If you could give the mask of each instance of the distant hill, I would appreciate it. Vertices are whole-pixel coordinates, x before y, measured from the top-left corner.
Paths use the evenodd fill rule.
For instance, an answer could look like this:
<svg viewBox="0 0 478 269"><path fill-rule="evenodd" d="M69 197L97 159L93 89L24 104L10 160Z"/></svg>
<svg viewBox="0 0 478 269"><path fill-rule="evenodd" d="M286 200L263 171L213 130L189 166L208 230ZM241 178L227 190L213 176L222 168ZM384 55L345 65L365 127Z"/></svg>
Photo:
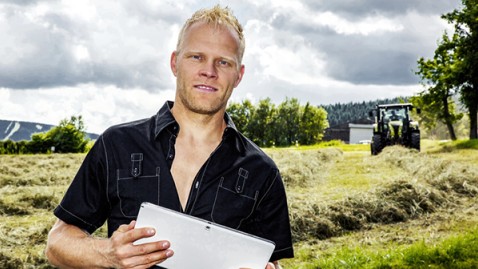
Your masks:
<svg viewBox="0 0 478 269"><path fill-rule="evenodd" d="M0 141L7 140L17 141L26 140L31 140L32 134L46 132L51 129L54 125L30 122L18 121L0 120ZM86 133L87 137L93 140L98 139L98 134Z"/></svg>

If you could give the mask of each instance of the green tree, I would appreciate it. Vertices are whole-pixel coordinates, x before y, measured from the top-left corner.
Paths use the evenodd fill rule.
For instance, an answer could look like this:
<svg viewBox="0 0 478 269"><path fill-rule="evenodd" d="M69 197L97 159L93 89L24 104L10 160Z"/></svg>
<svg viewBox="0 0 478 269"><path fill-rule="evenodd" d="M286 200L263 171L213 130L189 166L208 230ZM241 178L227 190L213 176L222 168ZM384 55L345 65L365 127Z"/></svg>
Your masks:
<svg viewBox="0 0 478 269"><path fill-rule="evenodd" d="M305 145L313 144L319 142L323 137L325 130L328 126L327 113L325 109L312 106L308 103L303 108L297 99L293 98L288 98L277 107L272 103L270 97L259 101L257 106L252 105L250 101L246 100L241 103L230 103L227 109L228 113L236 124L239 130L243 133L259 146L289 146L298 142ZM240 126L247 126L245 128Z"/></svg>
<svg viewBox="0 0 478 269"><path fill-rule="evenodd" d="M272 103L270 98L266 98L259 101L259 102L249 122L248 128L251 137L250 137L253 142L260 146L272 146L274 141L273 128L274 122L274 118L276 111L275 105Z"/></svg>
<svg viewBox="0 0 478 269"><path fill-rule="evenodd" d="M285 98L287 99L278 106L277 113L274 118L274 127L275 141L276 145L283 146L287 146L295 144L298 139L300 118L300 104L297 98Z"/></svg>
<svg viewBox="0 0 478 269"><path fill-rule="evenodd" d="M88 142L86 138L85 128L82 116L71 116L70 120L65 119L60 122L59 126L52 128L47 134L53 142L53 146L55 147L55 152L67 153L71 153L84 152L86 148Z"/></svg>
<svg viewBox="0 0 478 269"><path fill-rule="evenodd" d="M468 110L470 122L470 139L474 139L478 138L478 44L478 0L462 0L463 9L459 10L455 10L442 16L442 18L454 25L454 36L452 46L453 51L456 53L457 59L456 69L453 73L452 77L455 87L459 88L461 101Z"/></svg>
<svg viewBox="0 0 478 269"><path fill-rule="evenodd" d="M72 116L69 120L65 119L60 121L59 125L51 129L45 133L40 133L32 135L32 139L28 146L30 150L35 153L45 153L51 150L55 152L64 153L72 153L85 152L88 141L85 137L85 128L82 116Z"/></svg>
<svg viewBox="0 0 478 269"><path fill-rule="evenodd" d="M327 113L325 109L312 106L307 102L305 106L302 110L300 119L298 139L300 144L305 145L310 145L314 144L318 142L323 138L326 127L328 129Z"/></svg>
<svg viewBox="0 0 478 269"><path fill-rule="evenodd" d="M33 134L27 146L29 150L29 152L34 153L48 153L51 149L53 146L53 141L48 137L46 132L44 133L37 133Z"/></svg>
<svg viewBox="0 0 478 269"><path fill-rule="evenodd" d="M5 154L18 154L18 149L17 151L16 143L13 141L9 139L10 140L3 141L3 150Z"/></svg>
<svg viewBox="0 0 478 269"><path fill-rule="evenodd" d="M227 111L239 131L243 133L244 135L249 136L250 136L249 127L248 129L249 122L251 118L255 108L254 107L250 101L246 99L241 102L243 103L239 103L231 102L228 106Z"/></svg>
<svg viewBox="0 0 478 269"><path fill-rule="evenodd" d="M457 73L459 62L456 51L452 50L454 41L450 40L446 33L442 36L442 40L435 52L434 58L429 60L422 58L418 59L418 71L415 73L420 76L422 83L427 89L423 91L418 95L411 98L411 102L417 107L420 107L424 113L421 118L428 128L432 128L436 125L436 121L444 123L447 127L451 140L457 139L453 124L457 122L463 115L455 113L455 108L452 96L459 90L456 81ZM456 34L453 39L457 38Z"/></svg>

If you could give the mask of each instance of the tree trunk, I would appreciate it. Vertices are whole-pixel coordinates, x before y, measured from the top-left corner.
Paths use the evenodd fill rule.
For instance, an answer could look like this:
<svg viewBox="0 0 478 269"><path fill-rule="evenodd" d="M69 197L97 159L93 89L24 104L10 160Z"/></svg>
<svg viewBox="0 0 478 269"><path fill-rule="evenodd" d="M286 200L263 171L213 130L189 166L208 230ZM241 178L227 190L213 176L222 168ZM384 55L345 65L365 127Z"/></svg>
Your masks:
<svg viewBox="0 0 478 269"><path fill-rule="evenodd" d="M454 141L457 140L456 134L454 130L453 122L452 117L449 110L448 96L442 98L444 109L443 115L445 123L448 129L450 137L450 139Z"/></svg>
<svg viewBox="0 0 478 269"><path fill-rule="evenodd" d="M472 72L473 72L472 77L472 87L470 91L471 91L471 102L470 100L469 105L468 109L469 111L470 125L470 139L477 139L478 137L478 118L477 120L478 112L478 77L476 77L478 74L478 70L477 72L475 68Z"/></svg>
<svg viewBox="0 0 478 269"><path fill-rule="evenodd" d="M478 137L478 106L476 105L469 108L470 127L470 139L477 139Z"/></svg>
<svg viewBox="0 0 478 269"><path fill-rule="evenodd" d="M454 141L457 140L456 133L455 133L453 125L449 119L447 117L446 121L446 125L448 129L450 137L450 139Z"/></svg>

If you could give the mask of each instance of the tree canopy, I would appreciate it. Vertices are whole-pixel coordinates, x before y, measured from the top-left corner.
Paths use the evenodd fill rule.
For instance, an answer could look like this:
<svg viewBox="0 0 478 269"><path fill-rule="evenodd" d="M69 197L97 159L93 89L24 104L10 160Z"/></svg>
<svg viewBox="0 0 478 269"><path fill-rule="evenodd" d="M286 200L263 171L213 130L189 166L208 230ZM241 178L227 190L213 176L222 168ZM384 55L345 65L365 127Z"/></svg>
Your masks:
<svg viewBox="0 0 478 269"><path fill-rule="evenodd" d="M419 102L429 110L429 116L435 114L435 119L443 122L447 124L451 137L455 139L452 124L461 117L454 113L454 105L451 98L454 94L459 94L461 103L466 107L470 121L470 139L476 139L478 130L477 114L478 108L478 0L462 0L462 9L457 9L441 16L454 26L454 33L450 36L445 32L437 48L433 59L427 59L421 58L418 62L418 74L427 88L418 96L415 98L415 102Z"/></svg>
<svg viewBox="0 0 478 269"><path fill-rule="evenodd" d="M322 108L312 106L308 103L303 107L297 98L286 98L286 100L277 106L268 98L259 101L255 107L249 100L245 100L240 103L230 103L227 110L239 130L259 146L289 146L298 143L302 145L310 145L320 142L328 125L327 118L327 112Z"/></svg>

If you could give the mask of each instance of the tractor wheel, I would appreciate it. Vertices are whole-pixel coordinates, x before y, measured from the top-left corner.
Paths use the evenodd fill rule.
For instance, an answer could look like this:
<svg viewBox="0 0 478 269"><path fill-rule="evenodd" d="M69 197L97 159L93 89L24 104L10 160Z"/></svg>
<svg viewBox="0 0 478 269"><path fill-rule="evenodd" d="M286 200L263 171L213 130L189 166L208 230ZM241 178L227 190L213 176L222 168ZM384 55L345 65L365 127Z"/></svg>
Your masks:
<svg viewBox="0 0 478 269"><path fill-rule="evenodd" d="M383 148L382 143L382 138L380 134L377 134L373 135L371 146L371 153L372 155L376 155L381 152L382 148Z"/></svg>
<svg viewBox="0 0 478 269"><path fill-rule="evenodd" d="M420 133L418 132L413 132L411 135L411 148L418 149L416 150L420 151Z"/></svg>

